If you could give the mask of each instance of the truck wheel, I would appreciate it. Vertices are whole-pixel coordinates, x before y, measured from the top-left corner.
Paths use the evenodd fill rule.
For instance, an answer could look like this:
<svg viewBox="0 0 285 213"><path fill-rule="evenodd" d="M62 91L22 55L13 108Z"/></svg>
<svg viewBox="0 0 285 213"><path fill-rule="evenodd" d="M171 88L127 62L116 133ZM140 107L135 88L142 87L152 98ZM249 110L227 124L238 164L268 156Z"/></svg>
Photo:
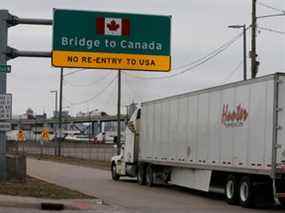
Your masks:
<svg viewBox="0 0 285 213"><path fill-rule="evenodd" d="M139 165L138 167L137 178L137 183L141 185L145 185L145 167L143 165Z"/></svg>
<svg viewBox="0 0 285 213"><path fill-rule="evenodd" d="M112 163L111 168L112 179L115 181L118 181L120 179L120 175L118 174L117 173L116 169L116 165L113 161Z"/></svg>
<svg viewBox="0 0 285 213"><path fill-rule="evenodd" d="M243 208L244 207L248 208L253 206L254 192L254 188L252 182L252 181L248 176L244 176L241 180L239 184L239 198L240 204Z"/></svg>
<svg viewBox="0 0 285 213"><path fill-rule="evenodd" d="M152 165L148 165L146 169L146 185L151 186L149 187L153 186L153 181L154 183L153 178L153 170Z"/></svg>
<svg viewBox="0 0 285 213"><path fill-rule="evenodd" d="M285 206L285 199L284 198L282 199L279 198L280 205L281 205L283 209Z"/></svg>
<svg viewBox="0 0 285 213"><path fill-rule="evenodd" d="M225 190L226 202L231 205L239 203L238 202L238 182L237 178L233 175L229 175L226 181Z"/></svg>

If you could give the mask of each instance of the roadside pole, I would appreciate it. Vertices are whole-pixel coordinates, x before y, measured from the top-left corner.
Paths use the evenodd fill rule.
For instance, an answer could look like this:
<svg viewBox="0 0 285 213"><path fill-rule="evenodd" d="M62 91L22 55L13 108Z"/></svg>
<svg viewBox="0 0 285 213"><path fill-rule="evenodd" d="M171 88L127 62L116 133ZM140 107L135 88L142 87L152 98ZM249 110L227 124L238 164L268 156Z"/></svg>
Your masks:
<svg viewBox="0 0 285 213"><path fill-rule="evenodd" d="M61 68L60 75L60 92L59 99L60 97L59 104L59 125L58 123L59 129L59 133L58 137L59 137L57 141L58 149L58 157L62 156L61 155L61 141L63 137L62 134L62 102L63 90L62 92L63 88L63 68Z"/></svg>
<svg viewBox="0 0 285 213"><path fill-rule="evenodd" d="M54 133L54 156L58 155L57 154L57 124L56 120L57 122L57 118L58 108L57 110L58 104L58 90L54 90L50 91L50 93L55 94L55 105L54 118L55 120L53 129Z"/></svg>
<svg viewBox="0 0 285 213"><path fill-rule="evenodd" d="M57 142L58 142L58 157L62 156L61 155L61 141L63 137L62 132L63 134L62 129L62 107L63 85L63 68L61 68L60 77L60 92L59 109L59 138Z"/></svg>
<svg viewBox="0 0 285 213"><path fill-rule="evenodd" d="M7 60L6 53L7 46L8 28L9 26L7 22L9 18L9 15L8 10L0 10L0 64L6 65L7 64ZM0 133L0 179L5 180L7 176L6 159L6 134L3 130ZM0 73L0 94L6 94L6 73Z"/></svg>
<svg viewBox="0 0 285 213"><path fill-rule="evenodd" d="M23 143L22 150L22 154L25 155L25 144L26 140L24 140Z"/></svg>
<svg viewBox="0 0 285 213"><path fill-rule="evenodd" d="M121 142L121 112L120 107L121 109L121 70L118 70L118 94L117 111L117 152L118 156L120 154Z"/></svg>
<svg viewBox="0 0 285 213"><path fill-rule="evenodd" d="M246 37L246 33L247 29L245 23L243 26L243 80L247 80L247 52Z"/></svg>
<svg viewBox="0 0 285 213"><path fill-rule="evenodd" d="M252 30L251 47L250 58L251 56L251 78L256 78L256 77L258 70L258 64L259 64L256 59L257 58L256 49L256 29L257 25L256 8L257 0L252 0L252 25L251 23Z"/></svg>
<svg viewBox="0 0 285 213"><path fill-rule="evenodd" d="M43 143L44 142L40 141L40 155L39 159L43 158Z"/></svg>

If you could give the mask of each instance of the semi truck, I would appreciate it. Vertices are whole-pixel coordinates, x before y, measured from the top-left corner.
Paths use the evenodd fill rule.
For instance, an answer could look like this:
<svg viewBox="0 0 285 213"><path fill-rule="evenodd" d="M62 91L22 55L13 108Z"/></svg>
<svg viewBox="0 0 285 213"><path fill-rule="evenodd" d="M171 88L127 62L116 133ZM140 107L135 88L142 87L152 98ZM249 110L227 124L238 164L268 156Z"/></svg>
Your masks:
<svg viewBox="0 0 285 213"><path fill-rule="evenodd" d="M261 202L271 202L277 204L284 204L285 192L285 74L276 73L254 79L232 83L215 87L142 103L134 112L127 123L125 143L121 147L120 155L112 157L111 170L113 180L119 180L121 176L137 177L137 184L152 186L156 184L171 184L207 192L216 192L223 193L228 204L236 204L245 207L251 207Z"/></svg>

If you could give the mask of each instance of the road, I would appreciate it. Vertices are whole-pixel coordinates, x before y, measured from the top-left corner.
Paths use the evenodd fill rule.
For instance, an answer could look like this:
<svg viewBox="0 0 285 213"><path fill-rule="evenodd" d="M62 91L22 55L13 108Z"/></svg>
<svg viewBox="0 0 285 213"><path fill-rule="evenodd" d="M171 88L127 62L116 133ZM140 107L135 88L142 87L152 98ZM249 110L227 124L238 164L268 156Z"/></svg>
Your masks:
<svg viewBox="0 0 285 213"><path fill-rule="evenodd" d="M116 206L120 209L120 212L136 212L140 213L145 212L160 212L167 213L180 212L203 213L251 213L264 212L269 213L284 212L284 209L280 210L274 209L267 209L263 210L259 209L245 209L238 206L229 206L220 196L207 196L206 194L180 188L176 187L153 187L141 186L135 183L135 180L127 179L127 178L117 182L111 180L109 171L91 168L82 167L53 162L34 160L36 159L28 159L28 174L39 177L53 183L60 185L103 199L105 203Z"/></svg>

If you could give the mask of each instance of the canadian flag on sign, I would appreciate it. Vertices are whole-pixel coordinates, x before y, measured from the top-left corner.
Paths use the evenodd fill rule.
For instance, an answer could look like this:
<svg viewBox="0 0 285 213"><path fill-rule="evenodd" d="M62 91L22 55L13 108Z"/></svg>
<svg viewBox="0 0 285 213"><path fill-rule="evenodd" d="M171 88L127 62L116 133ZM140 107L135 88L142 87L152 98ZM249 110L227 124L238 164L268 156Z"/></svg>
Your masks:
<svg viewBox="0 0 285 213"><path fill-rule="evenodd" d="M128 36L130 33L130 23L129 19L114 18L108 17L98 17L96 20L96 30L97 34L104 35L108 35L121 36L123 35Z"/></svg>

